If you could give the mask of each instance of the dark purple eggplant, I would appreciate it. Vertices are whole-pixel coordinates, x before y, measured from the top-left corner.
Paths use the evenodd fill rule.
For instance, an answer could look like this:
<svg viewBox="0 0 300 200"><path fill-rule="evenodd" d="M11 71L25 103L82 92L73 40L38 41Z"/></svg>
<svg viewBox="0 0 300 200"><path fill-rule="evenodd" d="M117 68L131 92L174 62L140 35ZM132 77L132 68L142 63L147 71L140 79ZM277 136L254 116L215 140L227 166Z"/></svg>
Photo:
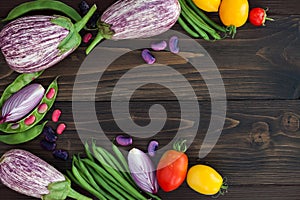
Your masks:
<svg viewBox="0 0 300 200"><path fill-rule="evenodd" d="M95 11L97 6L94 5L84 17L80 21L75 24L73 24L69 18L61 16L45 16L41 15L33 16L28 16L14 20L5 26L0 33L0 48L9 66L14 70L21 73L30 73L40 71L49 68L63 59L74 51L81 43L81 37L79 32L85 25Z"/></svg>
<svg viewBox="0 0 300 200"><path fill-rule="evenodd" d="M149 1L141 0L119 0L107 9L102 15L97 24L98 28L98 34L95 39L87 49L86 51L87 55L102 39L106 39L119 40L126 39L145 38L154 36L162 33L170 29L176 22L179 17L181 8L178 0L147 0Z"/></svg>

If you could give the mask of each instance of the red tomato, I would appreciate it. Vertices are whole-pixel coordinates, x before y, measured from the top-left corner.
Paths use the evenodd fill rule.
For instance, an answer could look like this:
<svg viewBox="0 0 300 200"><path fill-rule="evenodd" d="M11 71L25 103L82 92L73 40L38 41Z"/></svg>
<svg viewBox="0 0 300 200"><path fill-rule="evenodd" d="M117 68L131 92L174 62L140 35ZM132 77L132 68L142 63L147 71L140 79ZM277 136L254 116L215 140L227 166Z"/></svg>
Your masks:
<svg viewBox="0 0 300 200"><path fill-rule="evenodd" d="M250 10L249 15L249 19L250 23L254 25L255 26L263 26L265 25L265 21L267 20L274 21L273 19L267 17L266 10L265 10L261 8L254 8Z"/></svg>
<svg viewBox="0 0 300 200"><path fill-rule="evenodd" d="M157 167L157 171L156 173L159 186L166 192L172 191L178 188L184 181L186 177L188 168L188 159L187 155L183 152L178 151L174 150L168 150L168 151L164 153L159 162Z"/></svg>

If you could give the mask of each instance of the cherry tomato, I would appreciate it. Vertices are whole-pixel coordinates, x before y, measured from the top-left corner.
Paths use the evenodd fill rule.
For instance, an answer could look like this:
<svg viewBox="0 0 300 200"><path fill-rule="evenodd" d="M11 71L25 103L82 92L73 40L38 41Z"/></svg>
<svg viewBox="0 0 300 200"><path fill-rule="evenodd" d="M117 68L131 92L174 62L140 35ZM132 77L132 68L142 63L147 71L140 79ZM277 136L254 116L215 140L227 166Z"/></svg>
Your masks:
<svg viewBox="0 0 300 200"><path fill-rule="evenodd" d="M165 192L169 192L174 190L178 188L184 181L185 180L188 168L188 158L186 154L184 152L186 148L177 148L179 149L174 148L177 150L169 150L165 152L158 163L156 175L157 175L157 180L159 185Z"/></svg>
<svg viewBox="0 0 300 200"><path fill-rule="evenodd" d="M274 21L273 19L267 17L266 10L265 10L261 8L255 8L251 9L251 10L249 14L249 19L250 23L254 25L255 26L263 26L265 25L265 21L267 20Z"/></svg>
<svg viewBox="0 0 300 200"><path fill-rule="evenodd" d="M223 181L223 179L221 175L215 170L212 167L204 165L199 164L194 166L190 168L187 174L187 182L188 186L197 192L206 195L214 195L219 193L220 194L224 193L224 191L226 191L228 186Z"/></svg>

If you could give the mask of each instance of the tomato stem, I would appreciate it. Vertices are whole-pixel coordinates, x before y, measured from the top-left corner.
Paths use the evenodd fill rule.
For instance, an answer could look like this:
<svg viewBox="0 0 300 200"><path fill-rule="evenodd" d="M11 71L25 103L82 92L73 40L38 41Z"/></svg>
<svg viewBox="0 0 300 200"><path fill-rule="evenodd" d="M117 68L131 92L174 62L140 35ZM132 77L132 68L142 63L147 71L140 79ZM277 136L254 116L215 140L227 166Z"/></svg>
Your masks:
<svg viewBox="0 0 300 200"><path fill-rule="evenodd" d="M176 141L173 145L173 149L179 152L183 152L183 153L187 150L186 141L187 140L182 139L178 139L178 141Z"/></svg>
<svg viewBox="0 0 300 200"><path fill-rule="evenodd" d="M276 21L272 18L266 17L265 20L274 21Z"/></svg>

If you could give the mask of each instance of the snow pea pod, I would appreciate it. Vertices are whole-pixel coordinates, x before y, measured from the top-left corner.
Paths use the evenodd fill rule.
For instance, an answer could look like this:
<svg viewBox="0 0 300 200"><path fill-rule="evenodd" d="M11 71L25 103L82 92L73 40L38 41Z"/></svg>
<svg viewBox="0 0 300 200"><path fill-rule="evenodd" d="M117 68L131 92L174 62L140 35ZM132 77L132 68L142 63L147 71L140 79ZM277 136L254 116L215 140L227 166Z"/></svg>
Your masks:
<svg viewBox="0 0 300 200"><path fill-rule="evenodd" d="M9 86L7 86L2 95L0 99L0 108L1 108L4 102L13 94L17 92L25 86L32 82L32 81L40 76L43 72L44 71L39 71L41 72L37 72L28 74L22 74L17 77Z"/></svg>
<svg viewBox="0 0 300 200"><path fill-rule="evenodd" d="M77 22L81 20L82 18L78 12L76 10L62 2L53 0L37 0L39 1L34 1L23 3L17 6L11 10L6 18L2 20L2 22L9 21L21 16L22 15L32 11L43 10L53 10L58 11L64 14L70 18Z"/></svg>
<svg viewBox="0 0 300 200"><path fill-rule="evenodd" d="M39 106L36 107L32 112L22 119L17 122L0 124L0 131L7 133L17 133L26 131L32 128L33 127L43 119L46 114L50 109L53 105L56 99L56 98L58 91L57 77L49 86L44 96L39 105L43 104L47 104L47 109L42 113L39 112ZM54 92L53 97L52 95L50 99L48 94L47 95L50 90Z"/></svg>
<svg viewBox="0 0 300 200"><path fill-rule="evenodd" d="M46 120L43 124L34 126L34 127L26 131L17 133L11 134L0 135L0 142L11 145L19 144L27 142L35 138L42 133L43 130L45 125L46 125L47 121Z"/></svg>

